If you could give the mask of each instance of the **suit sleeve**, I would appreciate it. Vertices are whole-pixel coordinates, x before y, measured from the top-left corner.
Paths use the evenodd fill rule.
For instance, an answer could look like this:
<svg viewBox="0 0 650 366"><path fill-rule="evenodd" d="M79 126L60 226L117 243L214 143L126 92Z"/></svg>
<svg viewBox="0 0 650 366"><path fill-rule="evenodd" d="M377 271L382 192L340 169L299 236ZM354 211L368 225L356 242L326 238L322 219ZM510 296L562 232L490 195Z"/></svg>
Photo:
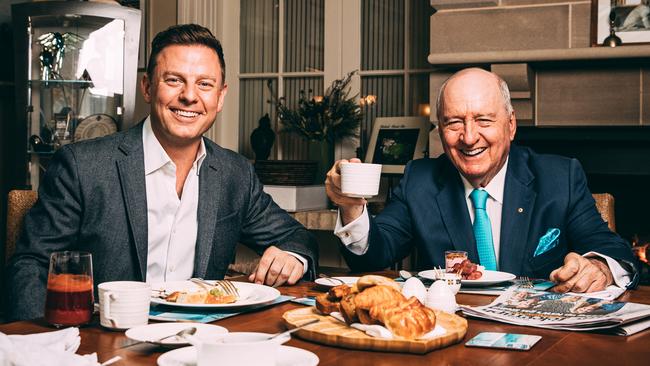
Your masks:
<svg viewBox="0 0 650 366"><path fill-rule="evenodd" d="M292 252L300 255L308 260L308 270L305 275L305 279L313 279L317 271L318 261L318 248L315 239L312 234L277 205L268 194L264 192L262 186L253 169L252 165L247 164L249 181L249 199L241 231L241 241L261 255L268 246L273 245L282 250Z"/></svg>
<svg viewBox="0 0 650 366"><path fill-rule="evenodd" d="M74 155L68 147L63 147L56 153L49 166L39 190L39 198L34 207L26 214L21 235L16 245L16 252L10 260L7 268L9 292L8 309L9 317L13 320L31 319L43 316L50 254L55 251L73 250L79 230L81 209L79 184Z"/></svg>
<svg viewBox="0 0 650 366"><path fill-rule="evenodd" d="M354 271L374 271L386 268L410 254L412 246L412 224L411 213L408 206L409 182L411 175L411 162L406 166L404 175L399 184L393 191L389 203L381 213L375 217L370 216L370 226L368 240L368 250L362 255L357 255L342 247L341 252L349 267Z"/></svg>
<svg viewBox="0 0 650 366"><path fill-rule="evenodd" d="M594 199L588 188L585 173L577 160L572 159L570 170L570 192L569 209L567 213L567 237L571 250L582 255L590 251L597 252L624 263L634 270L634 274L631 286L635 286L638 282L638 274L637 263L634 257L629 244L617 234L611 231L596 208Z"/></svg>

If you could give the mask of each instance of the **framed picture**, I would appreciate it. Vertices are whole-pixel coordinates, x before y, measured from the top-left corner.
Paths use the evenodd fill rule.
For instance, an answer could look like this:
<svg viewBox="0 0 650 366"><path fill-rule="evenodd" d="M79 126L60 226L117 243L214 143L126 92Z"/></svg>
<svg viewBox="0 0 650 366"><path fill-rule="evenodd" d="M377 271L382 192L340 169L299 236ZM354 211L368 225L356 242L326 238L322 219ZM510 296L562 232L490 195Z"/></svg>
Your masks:
<svg viewBox="0 0 650 366"><path fill-rule="evenodd" d="M611 26L621 40L623 44L650 43L650 0L592 0L591 29L591 45L594 46L602 45L605 38L610 35L610 19L614 19Z"/></svg>
<svg viewBox="0 0 650 366"><path fill-rule="evenodd" d="M370 140L365 159L366 163L383 164L382 173L397 174L403 174L405 165L408 161L421 158L425 156L429 131L431 124L428 117L380 117L375 119Z"/></svg>

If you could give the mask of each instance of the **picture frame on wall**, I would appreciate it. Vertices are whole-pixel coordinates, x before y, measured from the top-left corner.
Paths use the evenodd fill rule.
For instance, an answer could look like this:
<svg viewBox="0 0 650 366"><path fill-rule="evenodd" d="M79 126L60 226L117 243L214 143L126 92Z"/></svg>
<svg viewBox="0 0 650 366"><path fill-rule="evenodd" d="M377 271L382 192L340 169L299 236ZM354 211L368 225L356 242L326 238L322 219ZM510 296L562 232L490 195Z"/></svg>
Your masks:
<svg viewBox="0 0 650 366"><path fill-rule="evenodd" d="M591 46L599 46L603 44L604 39L610 35L610 14L613 18L613 28L616 34L621 40L623 44L650 44L650 0L592 0L591 17Z"/></svg>
<svg viewBox="0 0 650 366"><path fill-rule="evenodd" d="M429 132L432 125L427 117L377 117L374 122L369 144L365 158L366 163L382 164L382 174L403 174L405 166L408 161L425 157Z"/></svg>

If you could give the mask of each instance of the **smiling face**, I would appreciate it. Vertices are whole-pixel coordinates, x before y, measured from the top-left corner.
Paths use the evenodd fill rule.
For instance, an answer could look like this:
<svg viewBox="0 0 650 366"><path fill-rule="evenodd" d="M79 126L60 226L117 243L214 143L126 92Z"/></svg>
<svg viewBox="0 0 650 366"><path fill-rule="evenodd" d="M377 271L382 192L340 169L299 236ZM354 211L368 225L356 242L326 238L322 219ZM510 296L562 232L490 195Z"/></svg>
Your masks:
<svg viewBox="0 0 650 366"><path fill-rule="evenodd" d="M221 70L218 57L215 51L205 46L199 45L172 45L164 48L158 55L155 69L151 78L146 75L142 78L141 88L145 101L151 104L151 124L155 135L164 148L187 146L200 143L201 136L211 127L222 108L227 88L221 78Z"/></svg>
<svg viewBox="0 0 650 366"><path fill-rule="evenodd" d="M440 135L445 152L454 165L465 178L475 187L485 187L499 171L507 159L511 142L514 138L516 130L516 120L513 113L508 114L503 97L500 92L498 80L493 74L482 70L474 69L458 73L447 82L442 99L442 109L440 113Z"/></svg>

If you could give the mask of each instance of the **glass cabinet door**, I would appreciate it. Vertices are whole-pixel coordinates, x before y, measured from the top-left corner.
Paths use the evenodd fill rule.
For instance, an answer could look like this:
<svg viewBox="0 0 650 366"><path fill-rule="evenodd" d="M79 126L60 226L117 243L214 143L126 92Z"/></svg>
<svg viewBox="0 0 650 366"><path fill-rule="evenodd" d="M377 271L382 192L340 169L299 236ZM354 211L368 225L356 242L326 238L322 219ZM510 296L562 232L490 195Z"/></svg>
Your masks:
<svg viewBox="0 0 650 366"><path fill-rule="evenodd" d="M123 76L124 20L91 16L65 15L57 16L34 16L29 19L30 64L28 71L29 124L28 128L29 140L28 152L45 154L50 153L61 146L73 142L116 132L121 120L124 91Z"/></svg>
<svg viewBox="0 0 650 366"><path fill-rule="evenodd" d="M134 124L133 117L137 76L137 69L141 14L139 10L113 3L70 1L43 1L12 4L12 21L14 30L16 113L14 140L7 142L17 161L22 154L26 159L20 159L26 168L20 172L16 171L14 186L18 183L37 189L41 176L51 157L58 148L67 144L111 134Z"/></svg>

